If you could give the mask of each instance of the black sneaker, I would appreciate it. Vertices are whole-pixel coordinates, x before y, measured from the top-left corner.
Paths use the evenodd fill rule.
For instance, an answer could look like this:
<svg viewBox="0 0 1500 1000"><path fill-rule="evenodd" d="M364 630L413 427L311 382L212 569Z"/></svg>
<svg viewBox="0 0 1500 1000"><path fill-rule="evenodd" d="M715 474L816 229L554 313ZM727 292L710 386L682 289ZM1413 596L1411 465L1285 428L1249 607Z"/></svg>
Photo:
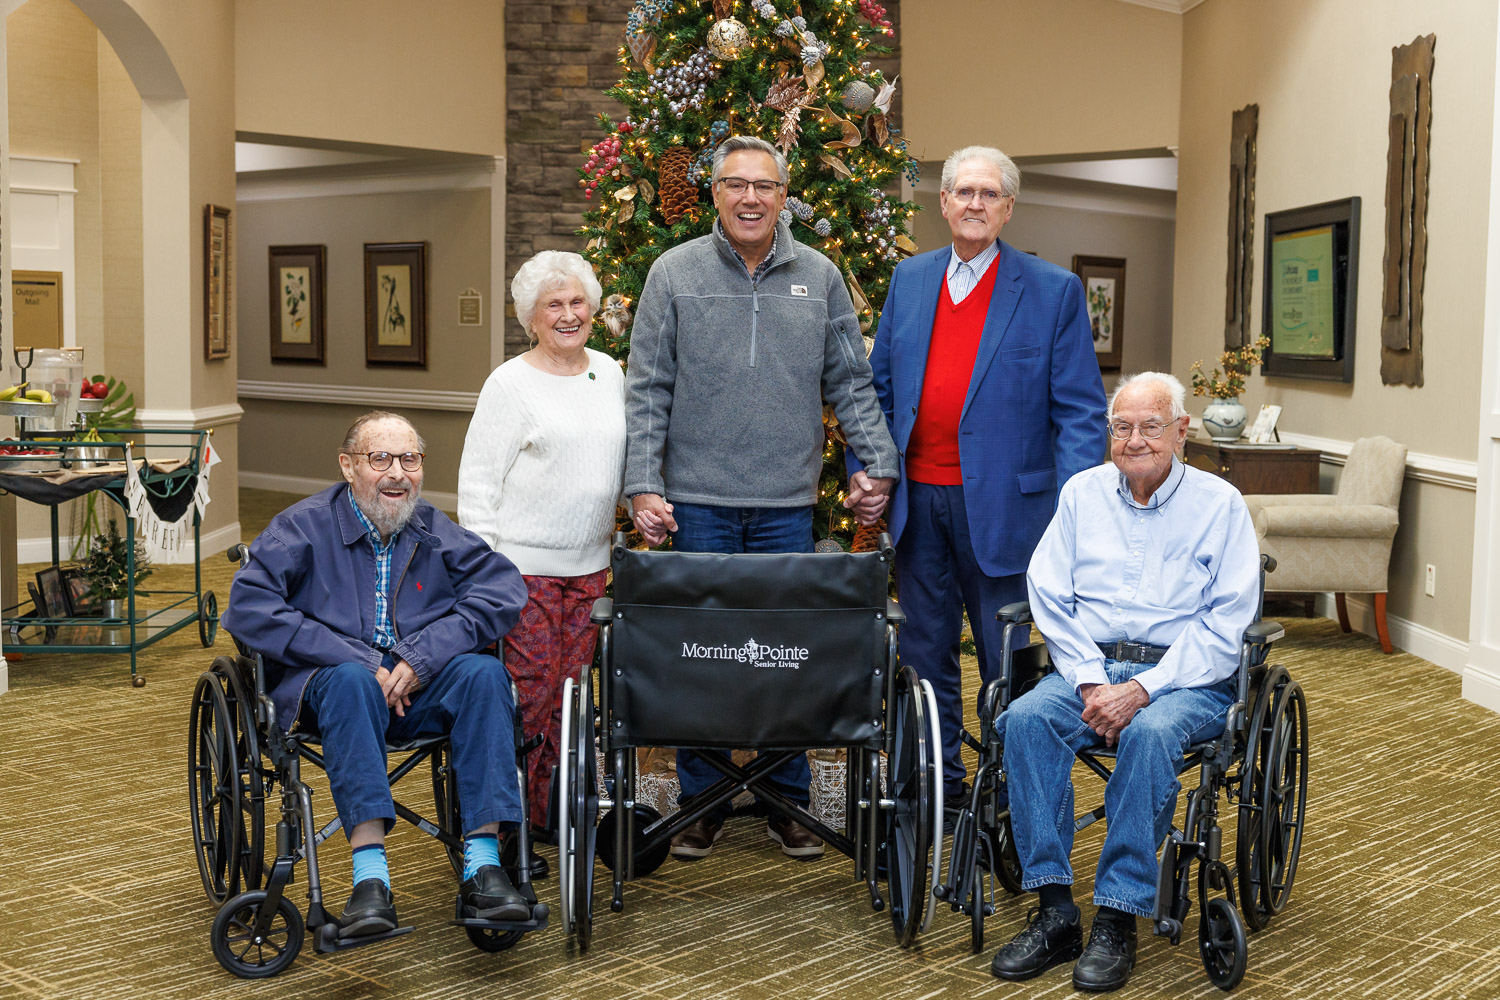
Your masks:
<svg viewBox="0 0 1500 1000"><path fill-rule="evenodd" d="M1076 990L1091 992L1110 992L1126 985L1135 961L1137 948L1136 918L1131 914L1097 913L1092 925L1088 945L1074 966L1073 981Z"/></svg>
<svg viewBox="0 0 1500 1000"><path fill-rule="evenodd" d="M356 885L338 921L340 937L352 937L391 931L397 927L397 918L391 891L380 878L366 878Z"/></svg>
<svg viewBox="0 0 1500 1000"><path fill-rule="evenodd" d="M1017 981L1033 978L1052 966L1078 958L1082 949L1081 919L1076 913L1070 919L1057 909L1049 907L1034 907L1028 913L1028 925L997 952L992 962L992 974L1003 979Z"/></svg>
<svg viewBox="0 0 1500 1000"><path fill-rule="evenodd" d="M490 920L517 921L530 919L531 913L526 898L514 888L501 866L486 865L479 868L473 877L464 881L461 888L464 917Z"/></svg>

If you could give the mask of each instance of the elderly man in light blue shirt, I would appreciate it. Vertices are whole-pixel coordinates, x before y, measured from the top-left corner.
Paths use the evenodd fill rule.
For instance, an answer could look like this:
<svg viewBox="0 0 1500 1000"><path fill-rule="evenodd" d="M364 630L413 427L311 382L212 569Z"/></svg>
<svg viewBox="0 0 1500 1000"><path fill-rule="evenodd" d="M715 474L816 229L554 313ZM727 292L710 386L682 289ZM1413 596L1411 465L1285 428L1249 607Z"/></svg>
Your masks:
<svg viewBox="0 0 1500 1000"><path fill-rule="evenodd" d="M1026 889L1039 892L1041 905L1026 928L995 955L991 971L1004 979L1026 979L1074 958L1074 988L1101 993L1125 985L1136 958L1136 919L1153 911L1157 874L1156 849L1169 831L1179 789L1176 769L1188 745L1220 734L1235 693L1235 676L1243 633L1255 618L1259 596L1259 553L1252 522L1240 494L1225 480L1184 465L1175 457L1189 430L1182 384L1170 375L1148 372L1124 379L1109 403L1112 463L1078 474L1062 489L1057 513L1036 549L1026 576L1032 613L1056 670L1012 705L1000 721L1013 828ZM1070 775L1076 749L1117 746L1117 765L1104 793L1108 827L1095 878L1096 913L1087 949L1082 947L1081 915L1072 898L1073 792Z"/></svg>

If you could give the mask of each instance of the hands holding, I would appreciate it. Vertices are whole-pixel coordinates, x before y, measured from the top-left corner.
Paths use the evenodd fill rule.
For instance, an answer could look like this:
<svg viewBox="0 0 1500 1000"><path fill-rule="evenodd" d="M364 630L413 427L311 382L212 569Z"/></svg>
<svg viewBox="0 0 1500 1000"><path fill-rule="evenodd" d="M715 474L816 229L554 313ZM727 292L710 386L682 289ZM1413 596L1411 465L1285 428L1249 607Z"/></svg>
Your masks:
<svg viewBox="0 0 1500 1000"><path fill-rule="evenodd" d="M1105 739L1106 746L1112 747L1117 744L1121 731L1128 725L1136 712L1150 703L1150 697L1140 684L1133 679L1122 684L1090 684L1081 686L1079 691L1085 706L1081 718L1095 732Z"/></svg>
<svg viewBox="0 0 1500 1000"><path fill-rule="evenodd" d="M376 678L380 685L387 704L399 716L404 717L405 709L410 706L411 698L419 686L414 670L405 660L401 660L392 668L388 670L382 666L376 670Z"/></svg>
<svg viewBox="0 0 1500 1000"><path fill-rule="evenodd" d="M877 522L887 506L891 490L895 482L893 478L870 478L865 471L861 470L852 474L849 478L847 496L843 503L844 507L854 512L857 522L865 527Z"/></svg>
<svg viewBox="0 0 1500 1000"><path fill-rule="evenodd" d="M662 545L668 533L677 531L677 524L672 516L673 507L659 494L641 494L632 498L632 521L650 546Z"/></svg>

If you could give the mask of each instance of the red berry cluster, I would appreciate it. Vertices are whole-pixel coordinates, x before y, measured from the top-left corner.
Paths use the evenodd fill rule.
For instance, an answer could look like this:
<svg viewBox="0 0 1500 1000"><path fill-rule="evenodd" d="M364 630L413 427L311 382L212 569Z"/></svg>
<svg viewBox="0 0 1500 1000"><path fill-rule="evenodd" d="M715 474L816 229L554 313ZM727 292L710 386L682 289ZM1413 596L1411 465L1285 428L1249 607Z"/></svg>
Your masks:
<svg viewBox="0 0 1500 1000"><path fill-rule="evenodd" d="M889 36L894 34L891 22L886 19L887 10L874 0L858 0L857 5L859 11L870 23L884 34Z"/></svg>
<svg viewBox="0 0 1500 1000"><path fill-rule="evenodd" d="M579 186L585 188L584 197L590 199L599 182L611 172L618 165L622 144L618 137L608 137L601 140L592 147L588 159L581 169L583 176L579 181Z"/></svg>

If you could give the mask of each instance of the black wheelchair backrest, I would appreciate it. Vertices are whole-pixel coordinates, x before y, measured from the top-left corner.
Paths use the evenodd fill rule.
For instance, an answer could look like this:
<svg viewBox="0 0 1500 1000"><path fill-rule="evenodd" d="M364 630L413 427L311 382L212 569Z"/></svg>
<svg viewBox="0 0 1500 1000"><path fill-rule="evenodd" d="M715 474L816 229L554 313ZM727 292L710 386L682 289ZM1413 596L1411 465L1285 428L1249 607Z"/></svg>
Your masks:
<svg viewBox="0 0 1500 1000"><path fill-rule="evenodd" d="M635 551L614 548L610 668L612 736L620 745L753 747L878 746L883 738L885 685L889 682L886 634L890 552L732 555Z"/></svg>

